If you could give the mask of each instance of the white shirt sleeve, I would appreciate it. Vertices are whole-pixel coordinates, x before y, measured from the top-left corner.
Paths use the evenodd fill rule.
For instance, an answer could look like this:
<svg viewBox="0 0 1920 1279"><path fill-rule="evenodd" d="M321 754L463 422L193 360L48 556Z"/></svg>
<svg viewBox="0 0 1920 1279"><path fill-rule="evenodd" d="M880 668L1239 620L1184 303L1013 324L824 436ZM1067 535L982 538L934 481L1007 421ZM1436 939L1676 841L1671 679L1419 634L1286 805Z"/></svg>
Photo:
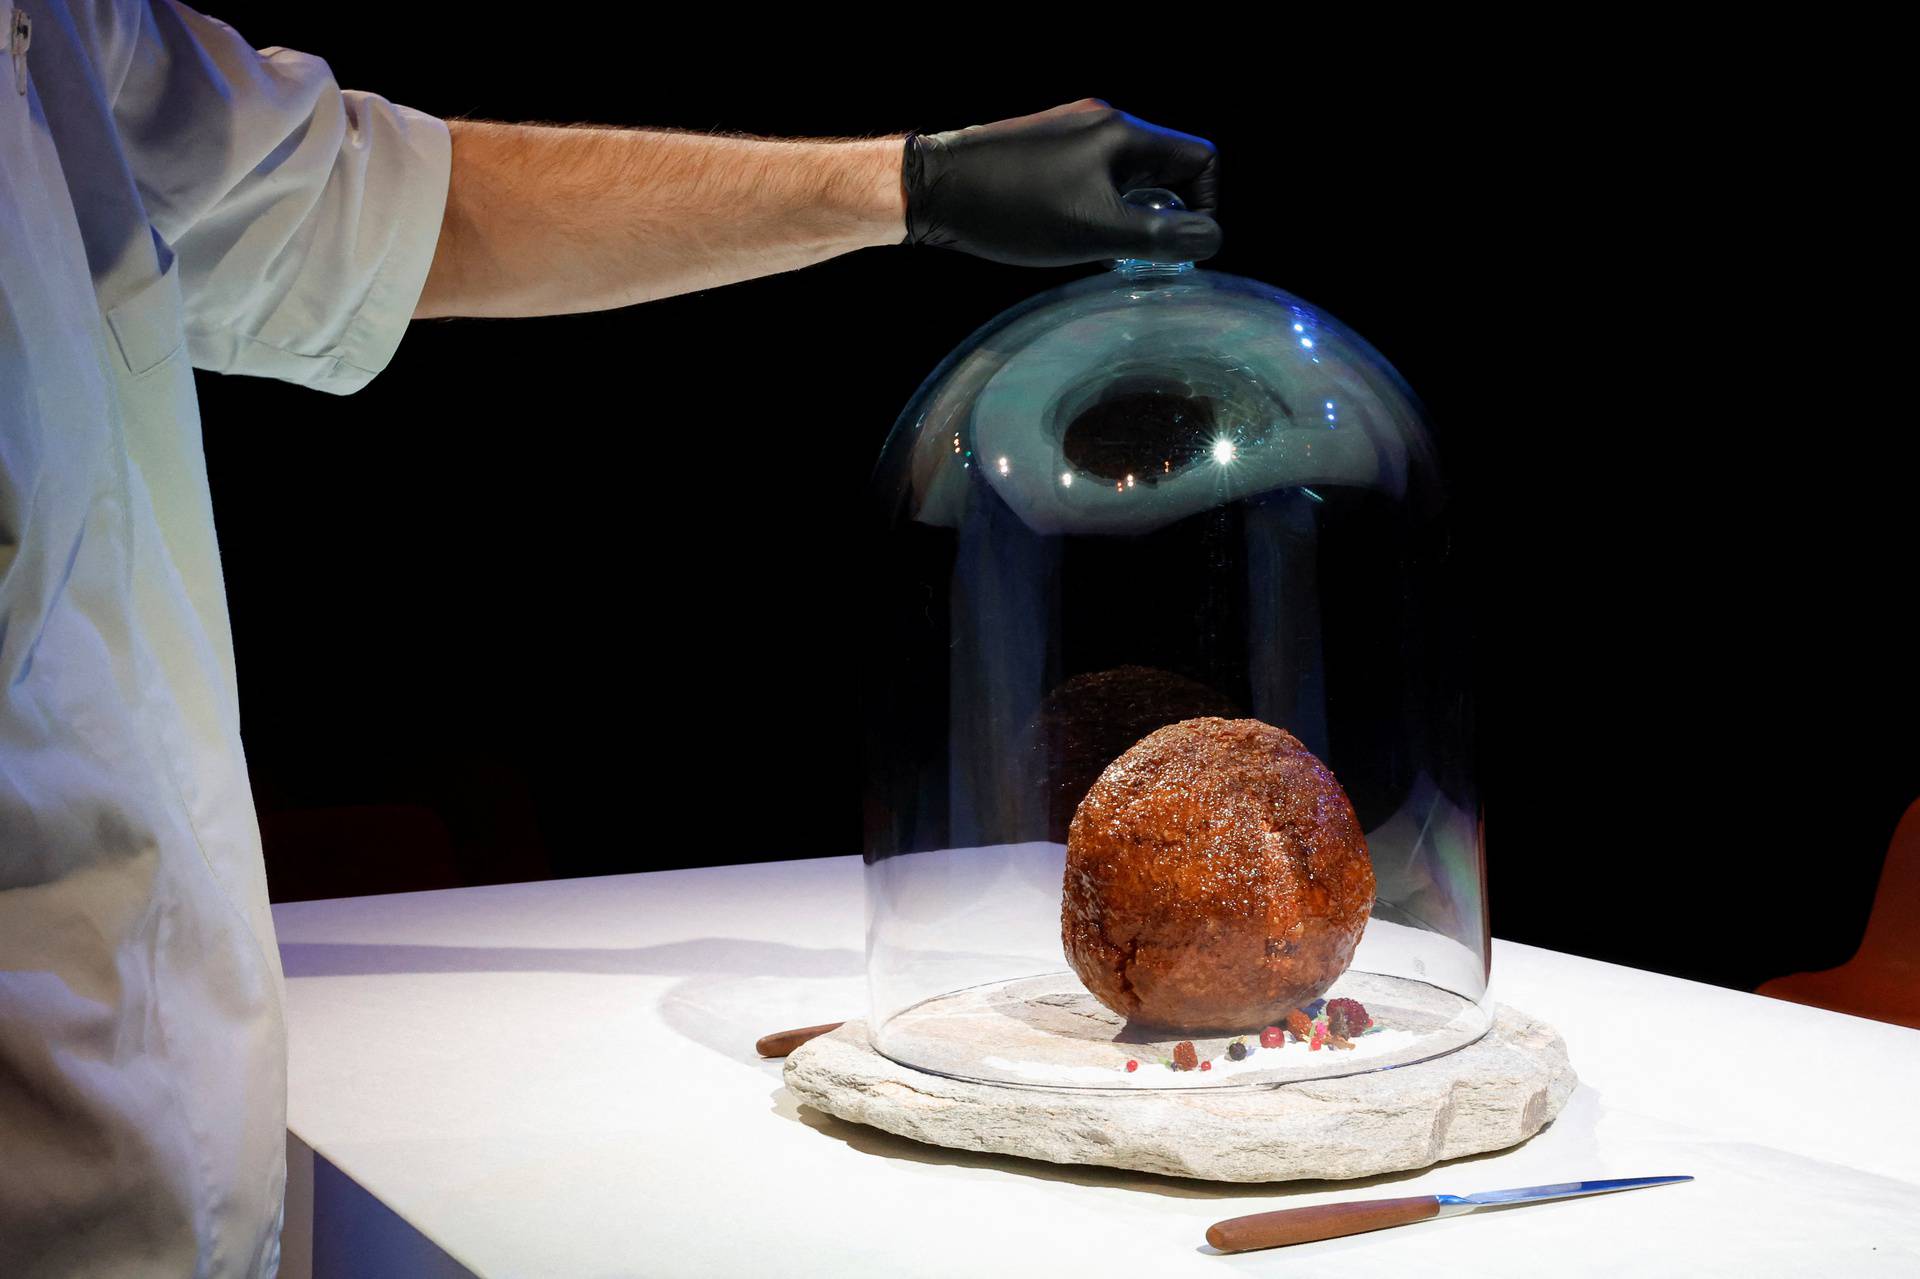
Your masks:
<svg viewBox="0 0 1920 1279"><path fill-rule="evenodd" d="M445 123L367 92L343 91L320 58L280 48L254 49L232 28L168 0L136 0L103 70L125 156L157 236L178 259L191 363L204 369L269 376L341 394L363 387L393 356L422 291L437 242L448 188L452 147Z"/></svg>

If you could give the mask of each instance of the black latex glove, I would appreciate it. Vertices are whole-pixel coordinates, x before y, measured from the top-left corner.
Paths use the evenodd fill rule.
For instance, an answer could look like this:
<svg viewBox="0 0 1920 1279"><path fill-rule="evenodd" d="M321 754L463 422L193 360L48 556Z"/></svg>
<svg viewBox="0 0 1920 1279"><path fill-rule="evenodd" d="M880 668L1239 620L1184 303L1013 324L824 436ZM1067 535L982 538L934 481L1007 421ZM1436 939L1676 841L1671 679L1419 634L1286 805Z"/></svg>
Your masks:
<svg viewBox="0 0 1920 1279"><path fill-rule="evenodd" d="M1036 114L946 133L908 136L904 161L907 243L949 247L995 261L1019 265L1056 266L1119 258L1177 261L1206 259L1219 251L1221 236L1215 214L1219 165L1214 147L1206 140L1149 125L1092 98ZM1131 189L1171 188L1189 208L1185 213L1128 205L1121 197Z"/></svg>

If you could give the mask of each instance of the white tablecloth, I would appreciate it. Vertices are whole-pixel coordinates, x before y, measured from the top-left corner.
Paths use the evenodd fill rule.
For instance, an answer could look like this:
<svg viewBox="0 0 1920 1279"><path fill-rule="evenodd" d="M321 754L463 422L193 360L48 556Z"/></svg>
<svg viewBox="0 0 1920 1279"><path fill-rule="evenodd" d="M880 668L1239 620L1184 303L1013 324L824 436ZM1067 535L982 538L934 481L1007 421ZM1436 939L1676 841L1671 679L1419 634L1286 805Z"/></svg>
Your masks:
<svg viewBox="0 0 1920 1279"><path fill-rule="evenodd" d="M1494 995L1559 1027L1583 1083L1557 1122L1519 1149L1367 1182L1238 1187L941 1150L799 1109L781 1085L781 1063L757 1058L754 1039L772 1030L864 1015L860 860L836 858L276 906L289 989L291 1147L312 1161L293 1173L287 1274L558 1276L779 1274L784 1276L1301 1274L1650 1275L1920 1274L1920 1032L1497 941ZM1288 1249L1220 1257L1204 1247L1204 1227L1222 1217L1332 1199L1486 1190L1551 1181L1691 1172L1693 1184L1469 1216Z"/></svg>

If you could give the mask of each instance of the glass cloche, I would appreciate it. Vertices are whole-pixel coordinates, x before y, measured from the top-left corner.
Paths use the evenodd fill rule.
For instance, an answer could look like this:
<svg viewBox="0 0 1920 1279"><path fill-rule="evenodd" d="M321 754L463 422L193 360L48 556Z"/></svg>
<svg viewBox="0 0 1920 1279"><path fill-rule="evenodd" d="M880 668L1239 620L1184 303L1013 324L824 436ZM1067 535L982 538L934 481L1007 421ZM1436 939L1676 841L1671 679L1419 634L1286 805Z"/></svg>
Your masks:
<svg viewBox="0 0 1920 1279"><path fill-rule="evenodd" d="M865 684L869 1027L877 1050L914 1069L1007 1086L1108 1089L1260 1086L1399 1066L1458 1049L1486 1032L1489 961L1464 594L1440 475L1417 400L1380 354L1322 310L1268 285L1183 264L1129 261L1016 306L979 330L936 369L898 419L875 472L874 617L859 635Z"/></svg>

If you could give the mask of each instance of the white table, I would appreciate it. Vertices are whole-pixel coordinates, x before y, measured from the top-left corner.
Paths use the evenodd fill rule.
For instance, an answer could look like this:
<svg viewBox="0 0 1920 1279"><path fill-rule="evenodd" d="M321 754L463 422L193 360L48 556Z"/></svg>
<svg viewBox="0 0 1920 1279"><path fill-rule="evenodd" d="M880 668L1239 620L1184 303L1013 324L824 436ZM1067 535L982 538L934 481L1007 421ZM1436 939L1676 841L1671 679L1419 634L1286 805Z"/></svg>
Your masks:
<svg viewBox="0 0 1920 1279"><path fill-rule="evenodd" d="M686 1275L1301 1275L1776 1275L1920 1273L1920 1032L1508 943L1495 943L1495 995L1558 1026L1583 1083L1556 1124L1518 1149L1369 1182L1238 1187L936 1149L797 1108L781 1086L781 1063L757 1058L754 1039L772 1030L864 1015L862 885L855 857L281 905L275 911L288 978L291 1051L288 1274L541 1276ZM1693 1184L1477 1215L1282 1250L1222 1256L1204 1248L1203 1228L1223 1217L1328 1199L1480 1190L1547 1182L1669 1173L1694 1173Z"/></svg>

